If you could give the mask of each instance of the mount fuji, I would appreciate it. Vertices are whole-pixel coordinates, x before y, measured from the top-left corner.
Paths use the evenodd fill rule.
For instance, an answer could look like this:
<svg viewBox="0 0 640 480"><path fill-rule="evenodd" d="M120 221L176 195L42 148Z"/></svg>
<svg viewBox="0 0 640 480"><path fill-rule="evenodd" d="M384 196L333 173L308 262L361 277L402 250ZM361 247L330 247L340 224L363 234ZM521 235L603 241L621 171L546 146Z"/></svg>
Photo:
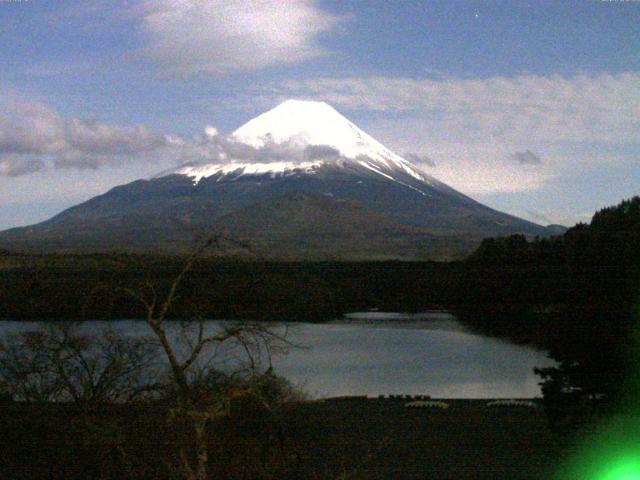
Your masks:
<svg viewBox="0 0 640 480"><path fill-rule="evenodd" d="M486 207L430 176L365 133L325 102L289 100L251 120L224 138L210 127L201 148L204 157L147 179L120 186L71 208L40 224L0 232L0 247L12 250L47 252L55 251L86 252L121 250L144 252L182 252L189 249L195 233L218 233L246 241L260 257L274 259L445 259L465 256L483 237L516 234L547 236L550 232L546 228Z"/></svg>

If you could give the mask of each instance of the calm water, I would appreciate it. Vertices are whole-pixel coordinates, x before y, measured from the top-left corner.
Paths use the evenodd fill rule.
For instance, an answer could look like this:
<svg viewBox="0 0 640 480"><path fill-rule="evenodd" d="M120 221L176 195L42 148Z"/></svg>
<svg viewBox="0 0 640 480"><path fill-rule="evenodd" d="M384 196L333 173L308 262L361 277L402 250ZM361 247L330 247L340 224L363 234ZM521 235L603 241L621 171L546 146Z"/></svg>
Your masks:
<svg viewBox="0 0 640 480"><path fill-rule="evenodd" d="M450 314L430 313L412 315L383 313L355 313L341 320L322 324L297 323L288 325L289 339L305 348L294 349L286 356L273 358L276 371L317 397L348 395L409 394L425 394L440 398L506 398L539 396L538 378L533 372L534 366L545 366L553 364L543 353L530 348L483 336L465 330ZM87 322L84 327L93 331L110 328L132 335L148 334L146 324L138 321L120 321L116 322ZM34 327L32 323L0 322L0 332L16 331ZM208 321L208 328L215 328L220 322Z"/></svg>

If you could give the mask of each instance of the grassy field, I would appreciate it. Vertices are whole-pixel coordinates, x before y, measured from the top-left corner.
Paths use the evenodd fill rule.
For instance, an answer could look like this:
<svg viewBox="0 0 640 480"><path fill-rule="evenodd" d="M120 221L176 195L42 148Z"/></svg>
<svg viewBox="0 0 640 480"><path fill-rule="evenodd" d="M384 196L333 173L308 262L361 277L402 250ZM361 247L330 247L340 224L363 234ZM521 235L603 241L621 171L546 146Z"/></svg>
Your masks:
<svg viewBox="0 0 640 480"><path fill-rule="evenodd" d="M407 400L351 398L308 402L287 406L277 431L255 412L226 419L214 426L211 449L215 478L400 479L549 479L557 466L561 450L559 441L549 429L542 409L498 407L488 409L486 400L447 400L448 410L405 408ZM145 406L112 407L83 416L73 415L72 408L58 405L31 406L15 404L0 408L0 478L172 478L165 462L171 455L172 433L164 430L162 408ZM286 459L286 467L276 466L277 475L269 477L259 466L262 458L268 465L279 456Z"/></svg>

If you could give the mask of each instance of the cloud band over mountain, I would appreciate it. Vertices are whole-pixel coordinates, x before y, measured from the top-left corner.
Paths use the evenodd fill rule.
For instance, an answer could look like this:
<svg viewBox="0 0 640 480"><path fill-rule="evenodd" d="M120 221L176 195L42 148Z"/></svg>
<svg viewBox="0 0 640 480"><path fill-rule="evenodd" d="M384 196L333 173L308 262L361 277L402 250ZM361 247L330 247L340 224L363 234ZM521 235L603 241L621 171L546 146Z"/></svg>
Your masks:
<svg viewBox="0 0 640 480"><path fill-rule="evenodd" d="M0 116L0 175L9 176L17 176L36 172L45 168L47 159L57 168L96 169L105 165L119 164L135 160L139 155L155 151L170 144L171 140L168 136L151 132L144 126L126 127L101 123L94 120L64 119L55 111L44 105L34 104L14 103L8 105Z"/></svg>

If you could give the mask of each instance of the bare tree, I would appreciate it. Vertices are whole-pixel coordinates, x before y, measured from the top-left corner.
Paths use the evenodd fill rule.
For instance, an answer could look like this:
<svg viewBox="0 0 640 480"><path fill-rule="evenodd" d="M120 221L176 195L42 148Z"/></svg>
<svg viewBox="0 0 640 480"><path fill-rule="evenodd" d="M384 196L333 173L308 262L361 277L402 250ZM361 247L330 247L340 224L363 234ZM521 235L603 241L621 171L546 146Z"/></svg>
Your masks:
<svg viewBox="0 0 640 480"><path fill-rule="evenodd" d="M208 429L216 419L229 415L232 402L242 397L251 397L260 401L265 408L269 409L273 406L262 393L258 382L253 381L262 366L271 367L271 356L275 353L284 353L291 346L286 337L286 331L262 323L240 322L230 322L207 325L199 318L192 318L187 321L167 323L169 313L177 298L179 287L198 259L211 247L219 247L224 238L216 237L204 242L188 257L164 294L160 294L152 282L147 282L142 289L122 288L118 289L120 293L136 300L145 310L145 322L159 343L169 365L171 385L175 394L175 408L171 411L170 420L177 422L187 422L192 435L192 445L180 443L178 455L182 474L187 480L204 480L208 478L209 451Z"/></svg>
<svg viewBox="0 0 640 480"><path fill-rule="evenodd" d="M112 301L125 297L138 303L144 309L144 321L149 330L148 337L118 335L112 329L97 333L84 331L81 322L41 324L37 329L12 335L0 341L0 386L19 400L45 402L59 401L90 405L98 403L125 402L158 394L170 402L168 425L158 425L158 435L179 432L173 461L180 476L189 480L205 480L209 476L210 453L215 423L230 415L233 406L249 400L275 419L284 399L295 399L294 390L281 383L271 370L272 355L285 353L292 346L287 339L287 329L262 323L240 322L204 322L197 315L180 321L168 321L185 279L206 250L215 247L221 248L227 239L217 237L203 242L186 259L168 285L161 287L151 279L138 286L99 286L86 301ZM282 441L281 430L274 433ZM87 304L80 317L85 318Z"/></svg>
<svg viewBox="0 0 640 480"><path fill-rule="evenodd" d="M73 402L83 405L101 403L131 401L148 392L151 386L147 373L154 361L157 348L145 338L127 338L108 330L99 335L83 333L79 323L52 323L39 325L36 329L8 335L0 341L0 384L17 400L36 402L50 402L54 401Z"/></svg>

